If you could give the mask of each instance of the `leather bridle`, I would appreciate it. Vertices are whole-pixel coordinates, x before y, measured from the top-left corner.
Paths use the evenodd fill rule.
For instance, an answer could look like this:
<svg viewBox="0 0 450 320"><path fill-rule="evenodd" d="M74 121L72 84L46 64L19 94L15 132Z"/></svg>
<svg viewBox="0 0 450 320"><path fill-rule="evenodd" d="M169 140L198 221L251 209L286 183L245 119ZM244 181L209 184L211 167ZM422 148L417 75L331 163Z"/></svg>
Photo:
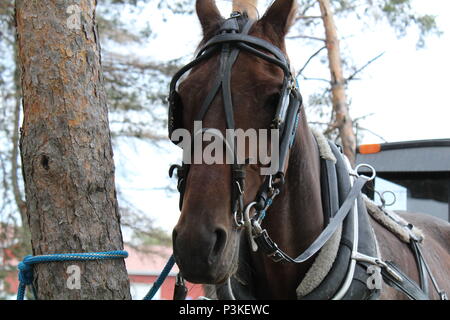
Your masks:
<svg viewBox="0 0 450 320"><path fill-rule="evenodd" d="M247 34L254 22L239 13L234 13L222 25L218 34L210 39L200 50L196 58L177 72L171 81L169 101L169 137L171 137L175 129L182 128L183 124L181 99L176 90L178 80L188 71L197 65L211 57L220 50L220 65L218 75L213 84L212 90L207 94L195 119L201 121L205 116L212 102L221 88L227 129L235 129L231 87L231 70L241 50L245 51L276 65L282 69L284 74L282 87L275 115L272 121L271 128L280 130L278 167L275 174L266 176L260 188L254 201L244 207L245 166L235 161L232 165L232 185L231 206L233 210L234 220L237 228L245 228L248 233L249 242L253 251L260 250L275 262L302 263L310 258L321 249L326 242L334 233L354 206L355 200L366 182L374 178L356 174L358 178L349 192L347 198L326 227L310 246L300 255L294 258L282 251L261 226L267 211L283 187L287 160L289 151L293 144L298 125L302 100L295 80L290 70L289 61L281 50L267 41ZM174 170L177 169L178 181L178 189L180 193L180 211L182 208L183 198L190 165L183 162L182 166L172 165L168 174L172 177ZM255 214L250 218L250 210L254 210ZM236 154L236 149L234 144L234 157ZM175 144L180 142L172 140Z"/></svg>
<svg viewBox="0 0 450 320"><path fill-rule="evenodd" d="M279 129L279 155L276 173L266 177L258 192L256 199L252 204L258 212L263 215L283 186L287 156L296 134L302 103L302 98L297 87L295 79L291 72L289 62L284 53L277 47L267 41L248 34L254 22L241 13L235 12L222 25L217 34L204 44L199 50L196 58L178 71L174 76L170 84L169 107L169 136L174 144L181 142L172 140L173 133L176 129L183 128L182 107L181 99L176 89L178 81L183 75L194 67L207 60L220 51L220 64L217 76L213 83L212 88L204 99L195 121L203 120L216 96L221 90L225 115L226 129L235 129L234 112L231 88L231 71L241 51L245 51L279 67L283 72L283 82L275 115L269 129ZM231 142L234 160L232 166L231 206L237 227L244 227L244 216L245 164L237 163L236 152L236 143ZM178 189L180 193L180 211L182 207L184 193L190 165L183 162L182 166L172 165L168 174L172 177L174 170L177 169L178 183Z"/></svg>

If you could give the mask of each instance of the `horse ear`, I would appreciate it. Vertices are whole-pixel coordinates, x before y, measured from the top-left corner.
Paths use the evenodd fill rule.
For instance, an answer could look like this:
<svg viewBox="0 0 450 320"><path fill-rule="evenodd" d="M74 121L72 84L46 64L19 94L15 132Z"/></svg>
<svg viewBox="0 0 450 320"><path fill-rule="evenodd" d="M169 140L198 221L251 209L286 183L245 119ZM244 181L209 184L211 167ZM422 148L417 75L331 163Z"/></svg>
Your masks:
<svg viewBox="0 0 450 320"><path fill-rule="evenodd" d="M204 36L213 30L212 29L216 28L217 26L223 19L216 5L215 0L196 0L196 8L197 14L203 30Z"/></svg>
<svg viewBox="0 0 450 320"><path fill-rule="evenodd" d="M297 11L297 0L276 0L270 7L259 21L265 26L270 26L274 30L276 34L283 38L285 37L295 20Z"/></svg>

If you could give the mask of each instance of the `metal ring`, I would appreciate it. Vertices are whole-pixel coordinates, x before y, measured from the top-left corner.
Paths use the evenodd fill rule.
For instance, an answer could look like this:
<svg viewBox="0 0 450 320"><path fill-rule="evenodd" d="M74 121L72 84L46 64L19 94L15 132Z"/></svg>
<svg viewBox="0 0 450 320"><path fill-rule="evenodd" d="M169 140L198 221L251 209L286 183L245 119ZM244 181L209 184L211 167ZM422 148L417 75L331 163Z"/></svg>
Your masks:
<svg viewBox="0 0 450 320"><path fill-rule="evenodd" d="M250 222L250 218L249 214L252 207L253 207L258 203L256 202L250 202L252 203L248 204L245 210L244 215L244 221Z"/></svg>
<svg viewBox="0 0 450 320"><path fill-rule="evenodd" d="M246 228L248 240L252 251L255 252L258 250L258 246L254 240L253 235L253 226L250 217L250 210L258 203L256 202L251 202L246 208L244 214L244 227Z"/></svg>
<svg viewBox="0 0 450 320"><path fill-rule="evenodd" d="M273 179L273 175L270 175L269 178L269 188L272 188Z"/></svg>
<svg viewBox="0 0 450 320"><path fill-rule="evenodd" d="M397 199L396 200L396 196L394 192L389 190L383 192L382 191L381 196L384 200L384 206L391 206L395 204ZM386 203L386 200L384 195L386 194L384 193L392 194L393 198L393 201L390 203Z"/></svg>
<svg viewBox="0 0 450 320"><path fill-rule="evenodd" d="M360 168L367 168L371 170L372 174L370 177L364 176L368 178L368 181L370 181L374 180L376 176L376 172L375 168L368 164L360 164L355 167L355 172L358 178L359 177L361 176L358 172Z"/></svg>
<svg viewBox="0 0 450 320"><path fill-rule="evenodd" d="M244 223L245 225L244 220L242 216L239 222L237 218L238 211L235 211L233 214L233 216L235 223L238 228L242 228L244 225Z"/></svg>

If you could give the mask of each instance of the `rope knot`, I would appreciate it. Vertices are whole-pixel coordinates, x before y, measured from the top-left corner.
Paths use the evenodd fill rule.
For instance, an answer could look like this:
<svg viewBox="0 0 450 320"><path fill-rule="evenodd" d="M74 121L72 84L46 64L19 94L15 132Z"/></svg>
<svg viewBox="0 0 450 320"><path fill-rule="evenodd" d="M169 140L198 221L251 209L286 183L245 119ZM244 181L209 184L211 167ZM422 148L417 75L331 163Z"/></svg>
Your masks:
<svg viewBox="0 0 450 320"><path fill-rule="evenodd" d="M29 255L25 257L23 261L19 263L18 268L19 272L18 277L21 284L27 285L31 285L33 281L33 269L32 265L27 261L33 256Z"/></svg>

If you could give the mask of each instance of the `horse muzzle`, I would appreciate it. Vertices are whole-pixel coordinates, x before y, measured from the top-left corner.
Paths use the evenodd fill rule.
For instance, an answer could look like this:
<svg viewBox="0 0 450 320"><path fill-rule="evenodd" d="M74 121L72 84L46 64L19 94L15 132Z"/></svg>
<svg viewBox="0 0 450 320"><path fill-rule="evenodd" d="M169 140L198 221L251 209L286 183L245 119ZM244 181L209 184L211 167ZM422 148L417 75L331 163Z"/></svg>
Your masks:
<svg viewBox="0 0 450 320"><path fill-rule="evenodd" d="M173 242L174 256L177 264L183 277L190 282L194 283L215 284L224 282L229 276L235 263L233 258L235 249L234 240L230 241L230 235L225 228L218 226L208 228L197 224L195 228L189 228L177 225L173 232Z"/></svg>

